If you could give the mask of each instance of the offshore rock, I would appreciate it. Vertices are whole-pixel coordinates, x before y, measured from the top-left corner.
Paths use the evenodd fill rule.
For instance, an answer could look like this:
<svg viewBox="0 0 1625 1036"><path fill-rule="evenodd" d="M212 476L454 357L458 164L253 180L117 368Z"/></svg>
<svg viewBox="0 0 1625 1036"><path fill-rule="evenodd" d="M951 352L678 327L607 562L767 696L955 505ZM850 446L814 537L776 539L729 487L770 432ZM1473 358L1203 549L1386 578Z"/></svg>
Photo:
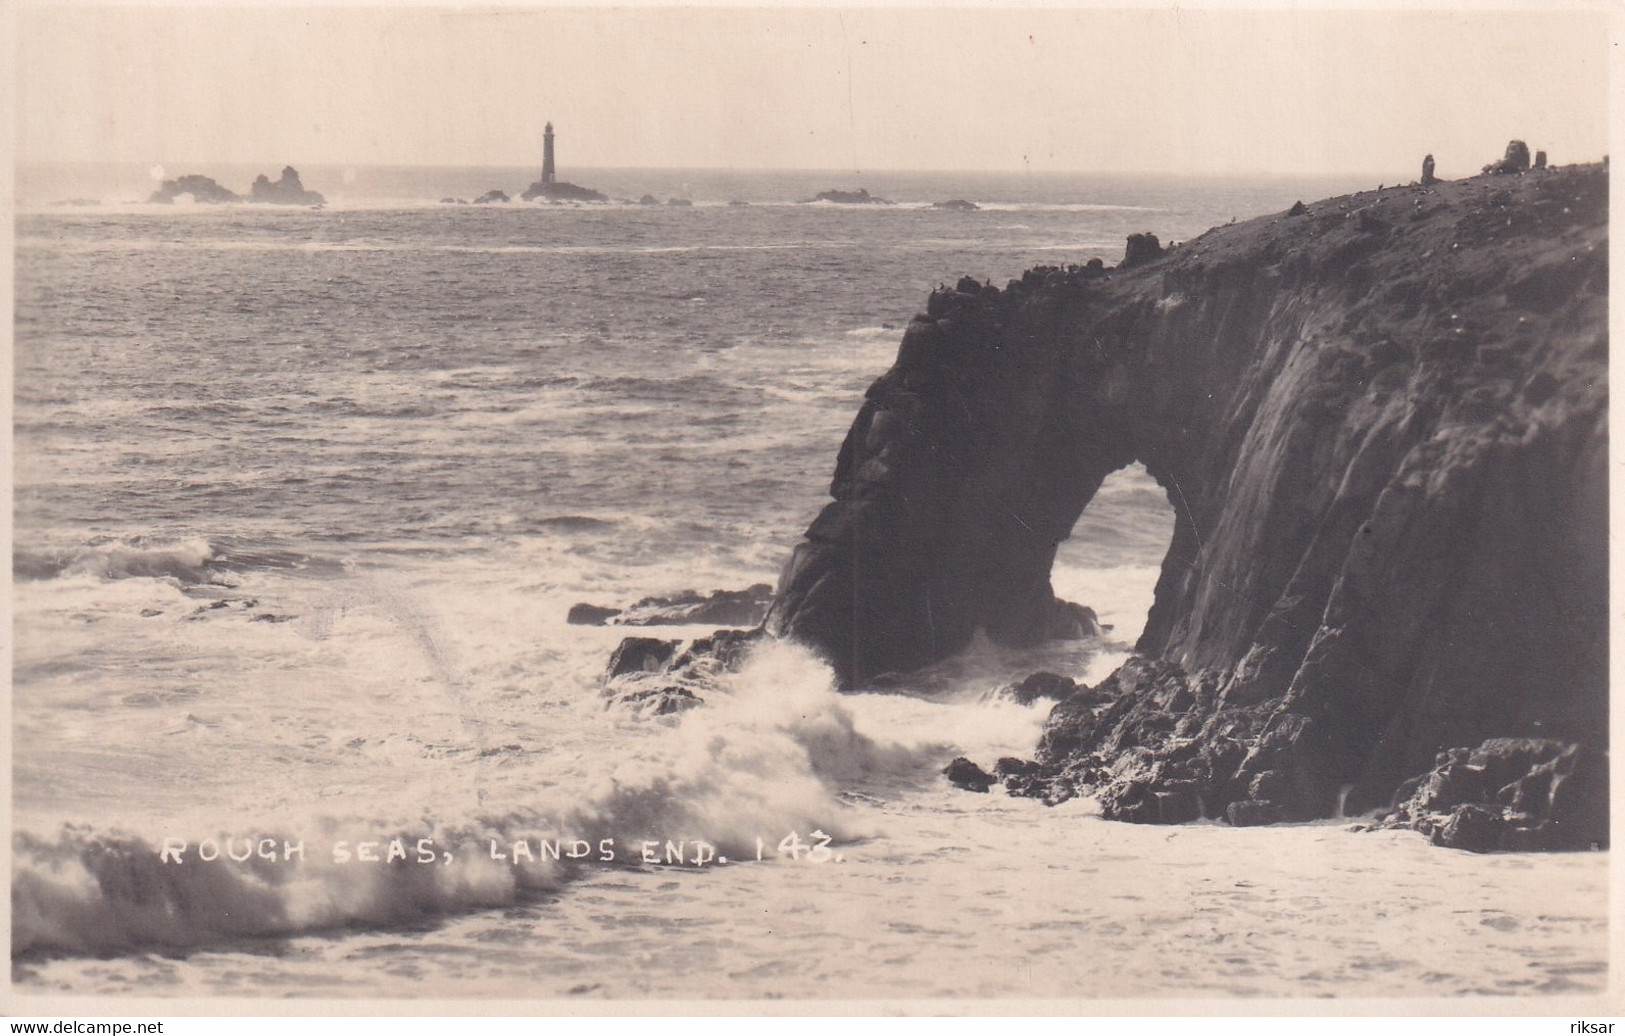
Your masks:
<svg viewBox="0 0 1625 1036"><path fill-rule="evenodd" d="M810 201L815 203L821 201L830 203L851 205L870 204L890 205L895 203L887 199L871 195L865 188L861 188L856 191L848 191L833 189L820 192Z"/></svg>
<svg viewBox="0 0 1625 1036"><path fill-rule="evenodd" d="M566 182L550 182L538 181L532 183L521 195L521 200L526 201L543 200L552 203L581 202L606 202L610 199L605 195L595 190Z"/></svg>
<svg viewBox="0 0 1625 1036"><path fill-rule="evenodd" d="M567 613L566 623L574 625L607 625L609 620L622 613L622 609L611 607L598 606L587 603L579 603L572 606Z"/></svg>
<svg viewBox="0 0 1625 1036"><path fill-rule="evenodd" d="M159 190L153 193L148 200L152 203L171 204L183 195L189 195L194 202L212 204L240 202L243 198L206 176L193 174L162 182Z"/></svg>
<svg viewBox="0 0 1625 1036"><path fill-rule="evenodd" d="M320 193L306 190L300 181L298 172L290 165L282 170L279 180L272 182L263 174L259 175L251 186L249 200L256 203L303 205L324 205L326 200Z"/></svg>
<svg viewBox="0 0 1625 1036"><path fill-rule="evenodd" d="M475 199L473 203L481 205L488 204L510 203L511 199L507 193L498 189L493 189Z"/></svg>
<svg viewBox="0 0 1625 1036"><path fill-rule="evenodd" d="M980 206L968 200L956 198L949 200L935 202L932 206L935 209L954 211L980 211Z"/></svg>
<svg viewBox="0 0 1625 1036"><path fill-rule="evenodd" d="M1174 531L1136 657L1085 698L1058 702L1038 750L1047 800L1094 788L1109 815L1166 822L1191 813L1245 823L1351 815L1387 806L1402 783L1429 771L1441 750L1498 738L1542 738L1580 747L1607 768L1607 170L1593 164L1489 183L1480 178L1324 200L1296 219L1268 216L1215 229L1142 266L1034 270L1002 291L969 279L934 293L903 335L895 365L872 385L836 459L831 498L783 570L769 628L818 649L848 688L886 672L905 673L964 649L978 630L1006 648L1038 643L1056 603L1048 575L1057 549L1108 474L1138 461L1164 489L1175 514ZM1594 820L1595 800L1573 807Z"/></svg>

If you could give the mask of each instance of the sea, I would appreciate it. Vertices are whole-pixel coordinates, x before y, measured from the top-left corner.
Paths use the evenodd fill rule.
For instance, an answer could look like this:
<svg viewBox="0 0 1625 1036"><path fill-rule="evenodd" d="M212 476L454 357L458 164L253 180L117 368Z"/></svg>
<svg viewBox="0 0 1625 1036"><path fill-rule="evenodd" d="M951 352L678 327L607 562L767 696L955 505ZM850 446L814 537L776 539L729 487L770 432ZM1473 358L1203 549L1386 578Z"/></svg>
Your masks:
<svg viewBox="0 0 1625 1036"><path fill-rule="evenodd" d="M324 208L147 203L160 178L200 172L241 193L261 167L21 166L15 232L11 925L13 993L35 996L444 1000L496 1004L700 1000L1089 1002L1207 998L1532 997L1601 993L1608 981L1608 853L1477 855L1432 847L1417 833L1358 831L1359 817L1243 830L1210 820L1171 828L1106 822L1087 798L1058 805L952 788L940 773L953 758L1031 757L1048 707L1016 704L1004 689L1038 669L1096 682L1126 657L1142 626L1173 523L1166 498L1139 468L1112 475L1058 553L1052 582L1111 627L1102 637L1013 653L985 642L882 693L839 694L825 662L795 643L763 643L696 710L654 717L605 703L604 666L623 635L702 636L712 628L569 625L570 606L770 584L827 496L841 437L933 287L967 276L1001 285L1033 266L1119 260L1127 234L1150 230L1167 242L1376 182L1075 174L563 170L560 178L654 205L455 204L497 188L517 198L535 169L303 167ZM820 190L862 188L894 205L808 203Z"/></svg>

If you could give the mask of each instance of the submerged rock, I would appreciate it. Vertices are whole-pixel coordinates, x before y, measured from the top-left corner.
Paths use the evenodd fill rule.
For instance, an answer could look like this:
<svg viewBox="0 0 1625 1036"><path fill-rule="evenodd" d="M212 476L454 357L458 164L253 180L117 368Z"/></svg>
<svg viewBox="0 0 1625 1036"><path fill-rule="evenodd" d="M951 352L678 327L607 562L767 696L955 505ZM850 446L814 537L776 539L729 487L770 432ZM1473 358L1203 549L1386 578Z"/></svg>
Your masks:
<svg viewBox="0 0 1625 1036"><path fill-rule="evenodd" d="M883 673L906 673L964 649L978 630L1006 648L1041 642L1057 604L1048 576L1057 550L1108 473L1139 461L1175 503L1175 528L1136 657L1101 684L1099 697L1068 696L1055 705L1037 755L1046 800L1093 788L1108 816L1165 823L1201 815L1245 823L1302 820L1381 808L1444 749L1500 736L1545 738L1576 747L1607 770L1607 168L1572 166L1500 182L1492 203L1479 180L1434 183L1428 190L1326 199L1291 221L1269 216L1212 230L1169 253L1142 237L1119 267L1034 270L1002 291L969 278L935 292L904 334L895 365L872 385L836 459L830 502L808 528L781 575L770 629L815 647L849 688ZM1535 845L1529 822L1503 819L1514 833L1496 844ZM1597 819L1597 800L1581 796L1569 831ZM1476 812L1456 822L1469 842L1486 828Z"/></svg>
<svg viewBox="0 0 1625 1036"><path fill-rule="evenodd" d="M685 590L672 595L646 597L625 610L582 603L575 605L570 609L567 622L588 626L594 624L640 626L703 624L723 626L756 626L762 622L772 601L773 589L767 584L755 584L743 590L717 590L705 596L693 590Z"/></svg>

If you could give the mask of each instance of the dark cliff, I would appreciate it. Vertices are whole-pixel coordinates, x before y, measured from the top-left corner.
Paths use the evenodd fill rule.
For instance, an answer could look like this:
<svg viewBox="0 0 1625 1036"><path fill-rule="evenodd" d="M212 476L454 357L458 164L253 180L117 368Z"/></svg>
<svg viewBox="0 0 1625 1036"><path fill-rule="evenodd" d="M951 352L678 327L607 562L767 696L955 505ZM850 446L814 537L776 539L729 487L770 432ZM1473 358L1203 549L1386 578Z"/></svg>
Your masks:
<svg viewBox="0 0 1625 1036"><path fill-rule="evenodd" d="M1001 644L1033 643L1057 606L1047 578L1055 551L1107 474L1138 460L1166 491L1177 522L1136 659L1084 699L1058 704L1038 757L1053 780L1101 788L1108 815L1161 821L1227 814L1233 822L1316 817L1381 805L1450 750L1497 738L1543 738L1605 752L1607 719L1607 170L1594 165L1363 193L1214 230L1164 255L1152 238L1133 242L1123 266L1034 270L1002 291L966 283L935 295L907 329L895 365L872 386L841 450L828 504L782 574L771 628L819 648L848 687L935 660L964 647L978 627Z"/></svg>

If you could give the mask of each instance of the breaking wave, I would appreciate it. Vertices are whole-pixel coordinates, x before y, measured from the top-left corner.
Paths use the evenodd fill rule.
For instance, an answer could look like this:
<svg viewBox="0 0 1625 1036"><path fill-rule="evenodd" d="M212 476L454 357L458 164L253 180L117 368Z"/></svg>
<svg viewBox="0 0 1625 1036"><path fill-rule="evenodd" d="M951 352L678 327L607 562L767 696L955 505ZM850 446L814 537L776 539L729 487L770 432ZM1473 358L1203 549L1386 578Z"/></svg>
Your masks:
<svg viewBox="0 0 1625 1036"><path fill-rule="evenodd" d="M651 734L637 752L572 795L567 788L551 789L558 802L455 817L315 817L251 832L131 832L67 825L53 837L21 832L13 835L13 955L109 955L155 948L192 949L350 928L415 924L470 911L512 905L557 891L588 866L645 867L644 845L652 845L661 865L752 865L787 832L823 832L837 846L879 834L870 821L842 802L842 792L900 787L934 772L946 750L943 745L878 739L862 733L824 665L803 648L785 643L762 644L704 707ZM365 831L366 851L352 836Z"/></svg>

